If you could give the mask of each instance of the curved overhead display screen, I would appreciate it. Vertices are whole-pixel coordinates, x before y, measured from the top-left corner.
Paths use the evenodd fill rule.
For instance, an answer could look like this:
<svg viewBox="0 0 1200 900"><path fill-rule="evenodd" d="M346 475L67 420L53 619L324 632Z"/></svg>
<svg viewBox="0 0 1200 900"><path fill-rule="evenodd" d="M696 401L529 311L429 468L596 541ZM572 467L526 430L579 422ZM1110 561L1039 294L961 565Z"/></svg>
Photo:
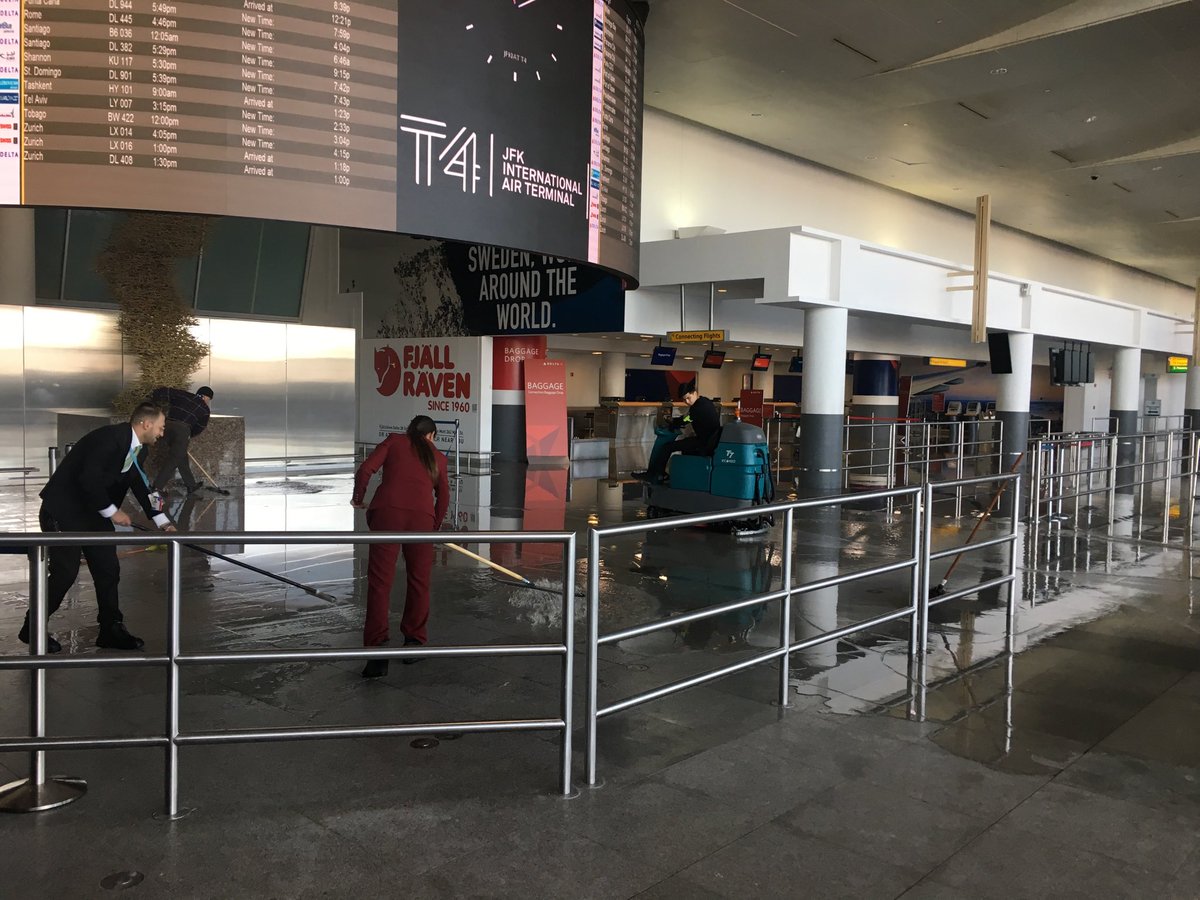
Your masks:
<svg viewBox="0 0 1200 900"><path fill-rule="evenodd" d="M512 247L597 263L637 280L643 38L642 27L625 0L333 0L286 3L273 0L0 0L0 204L166 210L301 221L419 234Z"/></svg>

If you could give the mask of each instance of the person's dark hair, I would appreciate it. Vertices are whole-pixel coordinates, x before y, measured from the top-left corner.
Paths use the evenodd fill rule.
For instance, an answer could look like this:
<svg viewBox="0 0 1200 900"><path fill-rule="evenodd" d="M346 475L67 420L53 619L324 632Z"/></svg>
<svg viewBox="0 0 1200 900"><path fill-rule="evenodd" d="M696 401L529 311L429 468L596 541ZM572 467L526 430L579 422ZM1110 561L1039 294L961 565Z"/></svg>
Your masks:
<svg viewBox="0 0 1200 900"><path fill-rule="evenodd" d="M437 435L437 426L429 416L419 415L413 418L407 428L406 433L410 440L411 445L419 460L429 473L436 486L439 476L438 467L434 449L427 437L429 434Z"/></svg>
<svg viewBox="0 0 1200 900"><path fill-rule="evenodd" d="M695 379L680 386L678 390L678 399L683 400L686 396L689 393L697 391Z"/></svg>
<svg viewBox="0 0 1200 900"><path fill-rule="evenodd" d="M211 387L207 386L201 386L196 392L197 396L206 397L210 399L210 400L214 398L214 393Z"/></svg>
<svg viewBox="0 0 1200 900"><path fill-rule="evenodd" d="M163 408L156 404L148 402L143 402L136 407L131 414L129 421L131 426L139 423L156 419L160 416L165 414Z"/></svg>

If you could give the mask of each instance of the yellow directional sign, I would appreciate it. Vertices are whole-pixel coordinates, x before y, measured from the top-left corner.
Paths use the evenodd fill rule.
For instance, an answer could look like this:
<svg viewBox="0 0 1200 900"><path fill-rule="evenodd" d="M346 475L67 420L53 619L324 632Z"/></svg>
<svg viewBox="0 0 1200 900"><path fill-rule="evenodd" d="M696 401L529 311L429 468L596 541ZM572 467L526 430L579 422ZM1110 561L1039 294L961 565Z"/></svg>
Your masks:
<svg viewBox="0 0 1200 900"><path fill-rule="evenodd" d="M671 343L706 343L726 340L726 330L708 330L704 331L682 331L668 332L665 339Z"/></svg>

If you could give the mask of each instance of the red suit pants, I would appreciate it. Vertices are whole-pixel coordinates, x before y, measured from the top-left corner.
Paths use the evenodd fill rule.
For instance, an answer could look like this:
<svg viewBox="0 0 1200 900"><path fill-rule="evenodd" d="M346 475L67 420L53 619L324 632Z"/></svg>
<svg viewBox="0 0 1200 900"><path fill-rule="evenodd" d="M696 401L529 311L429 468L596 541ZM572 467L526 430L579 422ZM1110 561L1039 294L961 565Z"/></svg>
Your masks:
<svg viewBox="0 0 1200 900"><path fill-rule="evenodd" d="M426 629L430 605L430 587L435 545L426 543L404 544L369 544L367 609L363 640L365 646L377 646L389 641L390 598L398 555L403 548L406 570L406 594L401 630L404 637L425 644L427 637ZM367 526L373 531L435 531L432 512L385 507L367 511Z"/></svg>

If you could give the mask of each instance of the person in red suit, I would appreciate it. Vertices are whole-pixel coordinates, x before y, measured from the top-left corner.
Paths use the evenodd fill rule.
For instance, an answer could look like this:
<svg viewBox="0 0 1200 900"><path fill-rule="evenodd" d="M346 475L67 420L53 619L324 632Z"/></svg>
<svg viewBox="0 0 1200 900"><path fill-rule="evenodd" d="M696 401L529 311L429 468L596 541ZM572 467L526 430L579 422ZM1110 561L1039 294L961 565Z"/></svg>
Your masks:
<svg viewBox="0 0 1200 900"><path fill-rule="evenodd" d="M379 444L357 470L351 504L357 508L367 508L367 524L371 531L407 532L437 531L450 503L446 457L433 446L438 429L431 418L420 414L411 421L405 434L392 434ZM390 598L398 555L402 546L406 565L406 601L401 626L405 647L426 643L434 546L428 543L374 544L369 545L367 610L364 627L364 646L372 647L389 643ZM388 660L369 660L361 673L366 679L387 674ZM382 468L382 481L367 507L363 503L372 476Z"/></svg>

